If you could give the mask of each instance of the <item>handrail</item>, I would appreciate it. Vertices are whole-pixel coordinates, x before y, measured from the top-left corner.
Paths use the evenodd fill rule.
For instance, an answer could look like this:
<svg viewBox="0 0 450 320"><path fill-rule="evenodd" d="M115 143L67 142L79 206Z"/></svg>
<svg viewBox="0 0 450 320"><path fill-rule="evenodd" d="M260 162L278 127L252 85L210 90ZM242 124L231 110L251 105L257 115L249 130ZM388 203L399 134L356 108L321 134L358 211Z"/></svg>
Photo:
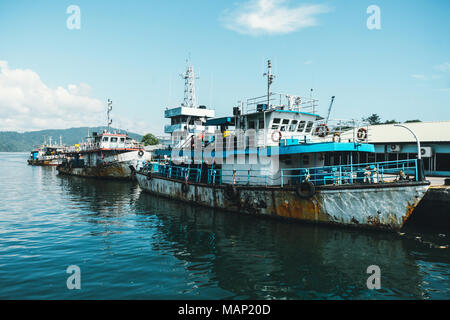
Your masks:
<svg viewBox="0 0 450 320"><path fill-rule="evenodd" d="M282 169L272 175L264 174L259 170L244 169L228 170L212 168L207 170L207 184L214 184L259 185L279 185L283 187L286 185L295 185L306 181L310 181L316 185L326 185L331 183L335 185L362 183L382 183L386 182L386 178L394 176L401 180L406 180L408 175L414 176L414 180L418 182L418 162L416 158L410 160L406 160L351 164L319 167L307 168L290 168ZM175 166L168 164L153 164L145 162L142 170L146 173L152 172L154 174L171 178L179 179L183 181L191 181L200 182L202 177L202 170L198 168Z"/></svg>
<svg viewBox="0 0 450 320"><path fill-rule="evenodd" d="M406 174L414 174L416 182L418 180L417 163L417 159L408 160L390 161L374 163L365 163L341 165L309 168L297 168L281 169L282 177L293 178L299 182L310 181L317 185L327 184L328 181L332 181L335 184L351 184L355 182L381 183L385 181L385 175L393 174L396 175L400 174L400 178L406 179ZM294 172L299 172L295 174L286 174L286 172ZM280 185L284 186L284 180L283 178Z"/></svg>
<svg viewBox="0 0 450 320"><path fill-rule="evenodd" d="M197 168L176 166L168 165L156 164L152 164L145 162L143 166L143 172L147 174L150 173L157 175L162 176L169 178L179 179L183 181L190 181L201 182L201 169Z"/></svg>

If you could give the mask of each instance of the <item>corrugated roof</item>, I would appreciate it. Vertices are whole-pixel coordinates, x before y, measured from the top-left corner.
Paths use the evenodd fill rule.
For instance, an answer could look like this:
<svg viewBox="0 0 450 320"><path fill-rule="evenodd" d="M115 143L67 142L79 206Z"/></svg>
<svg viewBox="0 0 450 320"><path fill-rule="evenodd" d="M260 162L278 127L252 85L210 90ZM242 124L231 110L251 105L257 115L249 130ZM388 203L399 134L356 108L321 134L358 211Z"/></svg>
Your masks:
<svg viewBox="0 0 450 320"><path fill-rule="evenodd" d="M446 142L450 143L450 121L442 121L438 122L423 122L402 124L413 130L421 142ZM369 126L369 143L414 143L416 142L412 134L404 128L400 127L396 127L392 124L386 124L384 125L377 125ZM342 135L343 140L347 137L352 137L353 133L352 131Z"/></svg>

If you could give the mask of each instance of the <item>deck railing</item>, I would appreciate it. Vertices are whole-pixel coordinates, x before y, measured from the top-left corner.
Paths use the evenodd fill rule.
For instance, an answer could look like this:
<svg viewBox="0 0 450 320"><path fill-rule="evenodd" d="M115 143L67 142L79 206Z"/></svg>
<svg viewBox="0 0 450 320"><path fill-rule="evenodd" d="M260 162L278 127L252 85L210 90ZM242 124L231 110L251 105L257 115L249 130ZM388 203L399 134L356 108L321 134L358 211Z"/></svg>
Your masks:
<svg viewBox="0 0 450 320"><path fill-rule="evenodd" d="M359 183L384 183L386 178L398 177L401 180L407 180L409 175L413 175L416 181L419 179L418 174L418 163L416 158L411 160L406 160L392 161L373 163L367 163L344 165L310 168L290 168L281 170L281 186L285 186L286 177L289 185L309 181L317 185L333 184L335 185Z"/></svg>
<svg viewBox="0 0 450 320"><path fill-rule="evenodd" d="M283 187L287 185L297 185L303 182L308 181L318 186L331 184L336 185L363 183L383 183L388 181L386 180L419 180L418 159L409 160L392 161L373 163L366 163L330 166L311 168L294 168L282 169L275 175L262 174L261 171L247 170L225 170L212 168L207 170L207 183L218 185L222 184L267 186L268 184L273 185L279 185ZM145 162L142 168L143 172L176 179L193 182L202 182L202 170L198 168L175 166L168 164L162 164L152 163Z"/></svg>
<svg viewBox="0 0 450 320"><path fill-rule="evenodd" d="M220 169L208 169L208 184L221 184L229 181L234 185L268 185L268 182L271 177L267 175L261 174L260 171L246 170L226 170L224 171Z"/></svg>
<svg viewBox="0 0 450 320"><path fill-rule="evenodd" d="M177 179L185 181L196 182L201 182L201 169L188 167L175 166L168 164L152 164L145 162L141 170L145 173L152 173L152 174L169 178Z"/></svg>

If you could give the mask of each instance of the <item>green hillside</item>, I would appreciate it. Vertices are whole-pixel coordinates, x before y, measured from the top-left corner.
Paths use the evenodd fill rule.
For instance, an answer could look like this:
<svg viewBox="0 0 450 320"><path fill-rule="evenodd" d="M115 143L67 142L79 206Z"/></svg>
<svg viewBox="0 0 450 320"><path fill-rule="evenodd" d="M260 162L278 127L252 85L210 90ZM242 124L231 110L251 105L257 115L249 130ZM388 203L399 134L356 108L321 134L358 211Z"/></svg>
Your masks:
<svg viewBox="0 0 450 320"><path fill-rule="evenodd" d="M24 152L31 151L33 147L42 144L44 140L44 135L46 136L48 144L49 137L52 137L52 141L59 143L60 135L62 138L63 145L72 145L78 143L87 136L88 130L92 135L92 132L101 132L107 127L79 127L81 128L58 129L35 131L20 133L16 132L0 131L0 152ZM129 136L141 142L142 137L141 135L133 133L129 133ZM116 131L124 132L123 130L115 129L111 129Z"/></svg>

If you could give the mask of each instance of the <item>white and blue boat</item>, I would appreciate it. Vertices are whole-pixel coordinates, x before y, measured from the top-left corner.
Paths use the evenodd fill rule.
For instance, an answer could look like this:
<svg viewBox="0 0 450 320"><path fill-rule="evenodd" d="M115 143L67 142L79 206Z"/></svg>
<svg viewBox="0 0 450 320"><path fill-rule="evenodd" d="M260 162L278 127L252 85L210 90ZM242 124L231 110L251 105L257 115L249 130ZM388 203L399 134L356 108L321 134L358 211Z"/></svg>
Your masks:
<svg viewBox="0 0 450 320"><path fill-rule="evenodd" d="M140 165L136 175L139 184L145 191L170 198L195 204L235 212L329 224L393 230L400 230L425 194L429 186L423 174L423 167L420 159L383 162L370 161L376 149L369 142L370 133L367 125L358 121L329 120L331 106L325 119L316 113L317 100L293 95L272 93L270 89L274 78L269 60L267 94L259 97L246 100L233 109L233 116L215 118L213 111L188 102L196 99L185 95L185 101L181 107L166 110L165 114L172 122L167 128L172 138L169 147L154 151L153 160ZM193 92L193 69L188 67L185 93Z"/></svg>

